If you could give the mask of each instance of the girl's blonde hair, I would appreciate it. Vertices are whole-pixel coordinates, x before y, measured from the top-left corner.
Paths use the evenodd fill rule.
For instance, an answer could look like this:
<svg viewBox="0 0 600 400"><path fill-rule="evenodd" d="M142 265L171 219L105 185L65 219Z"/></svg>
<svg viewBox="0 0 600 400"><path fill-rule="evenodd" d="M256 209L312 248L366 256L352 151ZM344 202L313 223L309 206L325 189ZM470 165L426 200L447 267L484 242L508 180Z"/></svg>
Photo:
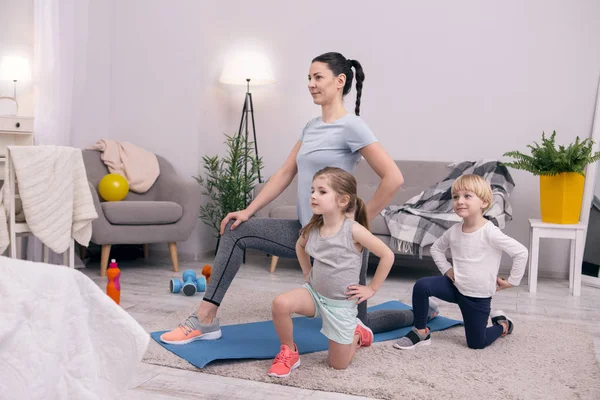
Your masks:
<svg viewBox="0 0 600 400"><path fill-rule="evenodd" d="M473 193L483 201L487 203L487 207L483 210L485 211L491 207L493 194L492 193L492 189L489 183L479 175L472 174L460 175L453 183L451 189L452 197L459 191L469 191Z"/></svg>
<svg viewBox="0 0 600 400"><path fill-rule="evenodd" d="M367 217L366 205L362 199L357 196L357 182L353 175L342 169L335 167L326 167L316 172L313 177L313 181L318 177L322 176L326 177L331 188L338 197L347 196L349 197L348 205L344 211L346 213L354 211L354 220L369 230L369 225ZM300 230L300 235L304 237L313 229L323 226L323 215L313 215L309 222Z"/></svg>

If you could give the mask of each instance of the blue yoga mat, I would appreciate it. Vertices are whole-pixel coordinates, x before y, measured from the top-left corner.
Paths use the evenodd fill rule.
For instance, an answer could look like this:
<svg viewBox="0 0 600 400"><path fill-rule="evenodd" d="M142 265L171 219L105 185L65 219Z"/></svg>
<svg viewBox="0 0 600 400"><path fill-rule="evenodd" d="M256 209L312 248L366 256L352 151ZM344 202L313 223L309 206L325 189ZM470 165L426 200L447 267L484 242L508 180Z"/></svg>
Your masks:
<svg viewBox="0 0 600 400"><path fill-rule="evenodd" d="M152 332L151 337L163 347L197 367L202 368L213 361L231 359L270 359L275 357L280 349L280 343L272 321L259 322L222 326L222 336L219 340L197 341L184 345L172 345L161 342L159 338L166 331ZM294 327L294 338L301 354L328 350L328 339L320 332L322 319L318 318L295 317L293 321ZM433 331L443 330L463 323L459 321L439 316L428 322L428 327ZM391 340L404 336L412 327L406 327L397 330L376 334L374 340L376 342ZM407 305L397 301L391 301L368 308L370 311L385 309L396 310L407 310L412 308Z"/></svg>

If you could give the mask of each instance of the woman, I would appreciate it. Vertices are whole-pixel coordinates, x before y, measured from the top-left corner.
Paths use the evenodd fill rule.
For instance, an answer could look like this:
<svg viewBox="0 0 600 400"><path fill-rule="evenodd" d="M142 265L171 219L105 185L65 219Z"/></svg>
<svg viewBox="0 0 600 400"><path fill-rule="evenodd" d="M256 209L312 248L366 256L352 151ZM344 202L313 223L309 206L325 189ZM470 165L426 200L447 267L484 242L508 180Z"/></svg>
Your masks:
<svg viewBox="0 0 600 400"><path fill-rule="evenodd" d="M246 209L228 214L222 221L220 244L214 263L210 282L196 314L190 316L175 329L162 335L161 341L172 344L184 344L197 340L219 339L221 335L217 312L229 286L241 265L244 249L251 248L279 257L296 258L295 246L302 226L306 225L312 216L310 204L311 186L313 175L325 166L339 167L351 173L362 156L380 177L381 181L373 197L367 205L367 216L370 221L387 205L403 182L403 176L395 163L377 140L373 133L359 116L364 74L360 63L355 60L349 60L339 53L330 52L320 55L311 62L308 78L308 88L315 104L321 105L322 115L309 121L285 162L268 181L263 189ZM289 186L296 174L298 174L298 200L297 204L298 220L268 219L250 217L277 197ZM375 333L396 329L413 324L413 311L382 311L367 313L365 301L360 303L358 317ZM348 113L343 104L343 98L351 89L354 76L352 68L356 71L356 98L355 115ZM364 251L360 285L366 284L368 253Z"/></svg>

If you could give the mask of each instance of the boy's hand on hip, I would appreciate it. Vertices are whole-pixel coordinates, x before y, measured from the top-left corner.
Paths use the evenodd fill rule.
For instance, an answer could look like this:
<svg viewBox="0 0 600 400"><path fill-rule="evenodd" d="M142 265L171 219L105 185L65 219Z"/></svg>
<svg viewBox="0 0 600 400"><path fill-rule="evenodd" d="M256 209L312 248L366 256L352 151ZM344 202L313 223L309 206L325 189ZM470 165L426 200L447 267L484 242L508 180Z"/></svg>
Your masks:
<svg viewBox="0 0 600 400"><path fill-rule="evenodd" d="M448 270L445 275L453 282L455 282L454 272L453 268L452 268Z"/></svg>
<svg viewBox="0 0 600 400"><path fill-rule="evenodd" d="M345 294L349 296L348 299L350 300L357 299L357 305L368 299L374 296L376 292L370 286L356 285L352 285L347 288L349 289Z"/></svg>
<svg viewBox="0 0 600 400"><path fill-rule="evenodd" d="M505 279L498 277L497 278L497 291L505 289L511 288L514 286L511 284Z"/></svg>

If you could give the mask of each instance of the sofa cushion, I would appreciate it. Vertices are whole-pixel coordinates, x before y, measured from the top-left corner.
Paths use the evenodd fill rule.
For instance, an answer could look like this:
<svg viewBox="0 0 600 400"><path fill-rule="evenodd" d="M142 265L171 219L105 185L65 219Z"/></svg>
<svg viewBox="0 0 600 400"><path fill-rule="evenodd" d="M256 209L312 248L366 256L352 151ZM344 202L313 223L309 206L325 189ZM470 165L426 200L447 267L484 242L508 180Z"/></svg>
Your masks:
<svg viewBox="0 0 600 400"><path fill-rule="evenodd" d="M370 223L370 231L375 235L381 235L390 236L391 234L384 219L381 215L377 215Z"/></svg>
<svg viewBox="0 0 600 400"><path fill-rule="evenodd" d="M105 202L101 203L102 209L107 220L114 225L154 225L169 224L177 222L183 216L183 209L179 204L167 201L119 201L117 202Z"/></svg>
<svg viewBox="0 0 600 400"><path fill-rule="evenodd" d="M298 219L297 214L297 210L296 206L279 206L272 209L269 214L269 218L282 219L289 219L296 220Z"/></svg>

